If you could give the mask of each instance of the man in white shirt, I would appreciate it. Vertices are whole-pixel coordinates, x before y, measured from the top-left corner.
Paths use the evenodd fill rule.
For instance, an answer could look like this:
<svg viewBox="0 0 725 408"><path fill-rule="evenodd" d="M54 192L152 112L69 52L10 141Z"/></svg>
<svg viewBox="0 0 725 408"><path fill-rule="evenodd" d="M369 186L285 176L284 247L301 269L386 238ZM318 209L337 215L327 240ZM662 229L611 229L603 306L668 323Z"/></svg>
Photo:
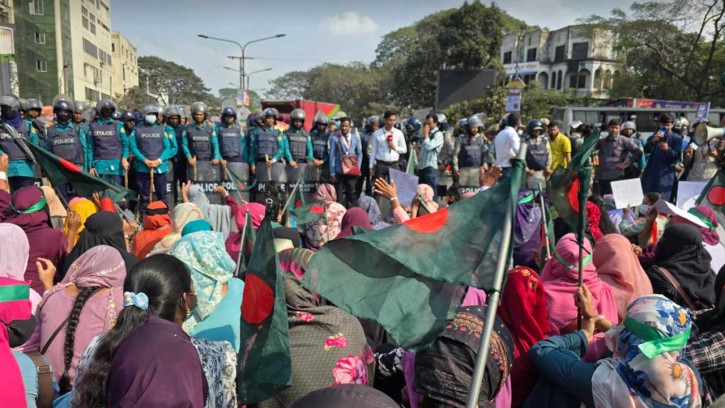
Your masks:
<svg viewBox="0 0 725 408"><path fill-rule="evenodd" d="M407 153L407 146L404 134L398 129L394 127L397 119L397 112L388 111L384 113L384 127L376 131L371 138L371 155L369 164L369 168L374 171L374 178L383 177L389 181L389 168L399 169L399 163L400 155Z"/></svg>
<svg viewBox="0 0 725 408"><path fill-rule="evenodd" d="M511 167L511 160L517 156L520 148L520 138L517 131L520 126L520 115L515 112L506 115L504 118L505 126L497 135L494 140L494 145L496 162L496 166L501 167L504 175L509 174Z"/></svg>

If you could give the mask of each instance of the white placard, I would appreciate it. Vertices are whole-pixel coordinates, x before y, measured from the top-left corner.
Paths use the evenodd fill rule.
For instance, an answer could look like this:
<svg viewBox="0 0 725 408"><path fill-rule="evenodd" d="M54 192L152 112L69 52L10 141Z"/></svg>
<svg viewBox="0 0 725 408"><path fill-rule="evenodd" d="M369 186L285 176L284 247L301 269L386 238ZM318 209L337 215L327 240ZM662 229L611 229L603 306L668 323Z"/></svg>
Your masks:
<svg viewBox="0 0 725 408"><path fill-rule="evenodd" d="M677 207L687 210L689 209L685 207L685 203L692 198L697 198L701 193L704 189L708 182L706 181L699 182L678 181L677 202Z"/></svg>
<svg viewBox="0 0 725 408"><path fill-rule="evenodd" d="M621 209L629 207L636 207L641 204L644 196L643 191L641 186L641 182L639 178L632 179L629 179L611 182L612 191L617 209Z"/></svg>
<svg viewBox="0 0 725 408"><path fill-rule="evenodd" d="M417 193L417 188L419 181L418 177L414 175L410 175L404 172L392 168L389 170L390 180L396 184L398 198L401 205L411 205L414 197Z"/></svg>

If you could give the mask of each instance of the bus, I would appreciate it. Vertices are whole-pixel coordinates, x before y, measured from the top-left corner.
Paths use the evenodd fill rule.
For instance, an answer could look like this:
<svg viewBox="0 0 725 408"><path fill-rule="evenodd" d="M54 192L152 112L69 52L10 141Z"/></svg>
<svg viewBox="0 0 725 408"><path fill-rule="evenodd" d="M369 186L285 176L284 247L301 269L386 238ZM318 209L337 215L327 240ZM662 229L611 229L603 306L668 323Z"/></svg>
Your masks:
<svg viewBox="0 0 725 408"><path fill-rule="evenodd" d="M569 131L569 124L576 121L597 126L605 126L612 119L618 119L623 122L628 121L635 122L637 132L641 132L646 138L648 132L654 132L658 130L659 117L666 113L671 115L675 118L685 117L691 125L696 121L697 108L641 108L619 107L584 107L566 106L551 109L551 120L561 120L565 127L562 131ZM710 126L718 126L725 115L725 108L710 108L709 117Z"/></svg>

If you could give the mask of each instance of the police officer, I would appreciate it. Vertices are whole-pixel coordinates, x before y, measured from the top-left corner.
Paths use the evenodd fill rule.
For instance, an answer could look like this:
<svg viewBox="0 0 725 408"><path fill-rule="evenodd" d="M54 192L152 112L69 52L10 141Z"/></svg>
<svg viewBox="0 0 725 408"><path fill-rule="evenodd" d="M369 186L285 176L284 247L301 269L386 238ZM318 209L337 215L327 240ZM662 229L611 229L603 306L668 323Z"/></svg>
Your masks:
<svg viewBox="0 0 725 408"><path fill-rule="evenodd" d="M359 198L362 194L363 184L365 184L365 195L372 195L372 186L370 168L370 157L372 153L372 145L371 143L373 135L379 128L379 118L376 114L365 119L364 122L363 133L361 137L363 158L361 168L362 177L358 178L356 184L355 195Z"/></svg>
<svg viewBox="0 0 725 408"><path fill-rule="evenodd" d="M46 145L46 149L57 156L74 164L86 171L88 170L88 156L89 152L87 146L86 135L82 129L72 123L72 118L73 106L71 102L66 100L60 99L55 102L53 109L57 123L48 128ZM66 199L72 198L73 194L69 184L58 187L61 192Z"/></svg>
<svg viewBox="0 0 725 408"><path fill-rule="evenodd" d="M127 135L131 134L135 127L137 123L136 117L131 111L126 111L121 114L120 122L123 124L125 131Z"/></svg>
<svg viewBox="0 0 725 408"><path fill-rule="evenodd" d="M72 121L74 125L82 129L87 136L90 130L89 125L83 117L82 114L89 108L85 102L76 100L77 101L73 101L73 116Z"/></svg>
<svg viewBox="0 0 725 408"><path fill-rule="evenodd" d="M168 196L166 182L166 173L168 169L167 161L176 155L176 151L173 147L172 140L176 138L173 129L163 124L157 124L157 119L160 113L158 105L150 104L142 107L143 122L138 124L134 130L133 134L129 136L129 143L130 149L134 156L133 165L136 171L139 196L139 208L142 215L146 211L150 198L151 183L150 176L153 171L153 187L156 199L168 204Z"/></svg>
<svg viewBox="0 0 725 408"><path fill-rule="evenodd" d="M256 174L256 165L263 162L266 166L271 166L271 164L280 161L284 158L291 162L291 157L288 151L285 139L279 130L275 128L276 117L273 109L268 108L264 112L264 121L262 126L254 129L252 138L250 140L249 164L251 169L252 174Z"/></svg>
<svg viewBox="0 0 725 408"><path fill-rule="evenodd" d="M11 192L27 186L33 185L34 181L34 166L32 162L18 145L19 142L15 140L0 126L0 156L4 155L8 155L9 165L6 176L10 186ZM0 120L5 124L12 126L20 135L34 144L38 145L39 141L37 132L34 127L29 127L26 121L21 117L19 112L20 106L20 100L14 95L5 95L0 98ZM3 178L3 174L0 174L0 178Z"/></svg>
<svg viewBox="0 0 725 408"><path fill-rule="evenodd" d="M527 188L531 190L545 190L546 180L551 173L551 169L552 157L548 139L544 131L544 125L542 121L534 118L527 126L527 138L526 142L527 146L526 162L527 168Z"/></svg>
<svg viewBox="0 0 725 408"><path fill-rule="evenodd" d="M489 151L490 147L482 131L484 124L480 117L475 115L465 119L463 127L463 133L455 138L453 152L451 158L451 163L455 182L460 183L461 169L469 169L473 168L478 169L493 162Z"/></svg>
<svg viewBox="0 0 725 408"><path fill-rule="evenodd" d="M635 122L631 121L627 121L622 124L621 135L622 135L628 138L643 152L643 144L637 135ZM635 160L631 166L625 170L626 178L636 178L640 176L646 164L646 159L643 153L640 156L639 160Z"/></svg>
<svg viewBox="0 0 725 408"><path fill-rule="evenodd" d="M112 182L121 185L124 171L128 171L129 166L128 159L129 154L127 136L123 124L114 122L113 114L116 110L114 103L109 100L105 99L98 102L95 109L97 117L89 125L89 135L87 139L89 152L89 171L93 174L98 176L109 175Z"/></svg>
<svg viewBox="0 0 725 408"><path fill-rule="evenodd" d="M183 140L183 150L189 165L193 167L197 166L197 161L210 161L214 165L219 164L221 158L217 134L215 127L205 123L207 116L207 106L202 102L196 102L191 105L191 112L193 123L186 126L186 136Z"/></svg>
<svg viewBox="0 0 725 408"><path fill-rule="evenodd" d="M306 116L304 110L300 109L294 109L290 114L291 127L285 133L286 141L292 161L289 162L290 166L296 169L299 163L314 164L313 146L310 134L303 129ZM296 180L291 180L291 182L296 182Z"/></svg>
<svg viewBox="0 0 725 408"><path fill-rule="evenodd" d="M236 124L237 116L236 112L231 106L223 109L221 116L221 121L217 126L217 132L219 140L222 167L226 167L227 162L236 162L240 163L248 161L248 157L246 136L240 126Z"/></svg>
<svg viewBox="0 0 725 408"><path fill-rule="evenodd" d="M186 127L180 123L184 117L178 107L172 105L167 108L165 112L166 116L166 124L173 130L175 137L175 144L177 147L177 152L173 159L173 175L174 179L172 185L173 194L176 202L180 202L179 187L188 181L187 168L187 159L182 148L178 148L183 145L183 141L186 137Z"/></svg>
<svg viewBox="0 0 725 408"><path fill-rule="evenodd" d="M26 119L28 122L28 128L32 127L36 129L39 138L39 142L41 146L46 146L46 141L47 131L45 123L41 117L43 106L42 102L37 99L28 99L27 111L27 115Z"/></svg>
<svg viewBox="0 0 725 408"><path fill-rule="evenodd" d="M159 104L155 106L159 113L157 116L157 125L162 125L166 122L165 121L166 108L162 105Z"/></svg>
<svg viewBox="0 0 725 408"><path fill-rule="evenodd" d="M329 121L326 116L320 116L315 118L314 127L310 134L311 140L312 140L314 165L316 166L320 174L319 178L321 182L329 180L329 135L327 132Z"/></svg>
<svg viewBox="0 0 725 408"><path fill-rule="evenodd" d="M28 116L27 117L29 103L27 99L21 98L18 100L20 101L19 112L22 119L25 120Z"/></svg>

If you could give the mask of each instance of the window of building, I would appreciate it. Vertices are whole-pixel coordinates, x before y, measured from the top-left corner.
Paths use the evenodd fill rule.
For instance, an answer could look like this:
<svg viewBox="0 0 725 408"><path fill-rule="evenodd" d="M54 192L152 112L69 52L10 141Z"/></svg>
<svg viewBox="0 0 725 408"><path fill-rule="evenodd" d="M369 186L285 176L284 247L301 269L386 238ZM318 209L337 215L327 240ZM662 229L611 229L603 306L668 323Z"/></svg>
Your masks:
<svg viewBox="0 0 725 408"><path fill-rule="evenodd" d="M588 53L589 43L587 42L572 43L572 59L577 60L583 60L588 58Z"/></svg>
<svg viewBox="0 0 725 408"><path fill-rule="evenodd" d="M91 22L90 25L89 29L91 33L96 34L96 24L95 24Z"/></svg>
<svg viewBox="0 0 725 408"><path fill-rule="evenodd" d="M36 70L39 72L47 72L47 61L36 60Z"/></svg>
<svg viewBox="0 0 725 408"><path fill-rule="evenodd" d="M86 87L85 92L86 100L91 101L95 101L100 100L100 93L90 88Z"/></svg>
<svg viewBox="0 0 725 408"><path fill-rule="evenodd" d="M46 38L45 33L37 32L35 32L34 35L35 43L38 44L45 44L46 42Z"/></svg>
<svg viewBox="0 0 725 408"><path fill-rule="evenodd" d="M115 53L116 51L115 43L112 43L112 52Z"/></svg>
<svg viewBox="0 0 725 408"><path fill-rule="evenodd" d="M578 73L571 74L569 88L578 89L586 89L586 83L588 74L588 70L583 70Z"/></svg>
<svg viewBox="0 0 725 408"><path fill-rule="evenodd" d="M510 64L512 61L512 52L510 51L506 52L504 52L503 60L503 64Z"/></svg>
<svg viewBox="0 0 725 408"><path fill-rule="evenodd" d="M527 54L526 61L529 62L536 61L537 59L537 48L532 48L527 50Z"/></svg>
<svg viewBox="0 0 725 408"><path fill-rule="evenodd" d="M551 84L550 88L552 89L556 89L557 74L556 72L552 72L551 80Z"/></svg>
<svg viewBox="0 0 725 408"><path fill-rule="evenodd" d="M96 22L96 18L94 14L91 13L89 16L90 20L95 23Z"/></svg>
<svg viewBox="0 0 725 408"><path fill-rule="evenodd" d="M82 24L84 28L89 29L89 21L87 17L83 16L82 19Z"/></svg>
<svg viewBox="0 0 725 408"><path fill-rule="evenodd" d="M83 48L86 53L94 57L98 57L98 51L97 46L88 40L84 38L83 41Z"/></svg>
<svg viewBox="0 0 725 408"><path fill-rule="evenodd" d="M29 13L32 15L44 15L44 6L43 1L45 0L30 0L29 3Z"/></svg>
<svg viewBox="0 0 725 408"><path fill-rule="evenodd" d="M561 70L558 71L557 80L557 84L556 89L561 90L562 88L562 80L563 74Z"/></svg>
<svg viewBox="0 0 725 408"><path fill-rule="evenodd" d="M88 11L86 7L82 7L82 15L87 17L88 15Z"/></svg>
<svg viewBox="0 0 725 408"><path fill-rule="evenodd" d="M565 60L566 58L566 52L565 45L562 45L555 48L555 62L561 62Z"/></svg>

